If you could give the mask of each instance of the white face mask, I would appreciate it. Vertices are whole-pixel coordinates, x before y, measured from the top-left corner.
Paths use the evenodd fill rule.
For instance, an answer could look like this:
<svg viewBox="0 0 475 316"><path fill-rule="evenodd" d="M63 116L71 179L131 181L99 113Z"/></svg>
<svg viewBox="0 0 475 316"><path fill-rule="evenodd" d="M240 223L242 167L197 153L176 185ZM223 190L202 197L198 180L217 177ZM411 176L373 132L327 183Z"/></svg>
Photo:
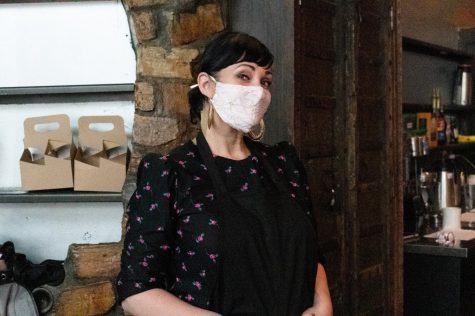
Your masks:
<svg viewBox="0 0 475 316"><path fill-rule="evenodd" d="M247 133L260 122L267 110L271 100L271 95L269 91L260 86L247 86L217 82L211 75L210 77L216 84L215 95L210 100L216 111L223 121L232 127L245 133Z"/></svg>

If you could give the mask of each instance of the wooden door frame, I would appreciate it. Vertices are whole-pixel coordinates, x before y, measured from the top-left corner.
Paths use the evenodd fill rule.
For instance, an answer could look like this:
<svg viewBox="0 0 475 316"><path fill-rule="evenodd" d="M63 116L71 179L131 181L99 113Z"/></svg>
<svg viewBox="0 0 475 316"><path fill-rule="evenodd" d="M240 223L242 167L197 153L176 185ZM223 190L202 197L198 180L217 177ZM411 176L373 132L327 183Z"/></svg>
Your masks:
<svg viewBox="0 0 475 316"><path fill-rule="evenodd" d="M385 264L387 268L387 275L385 279L386 286L387 311L389 315L403 315L403 178L402 103L402 49L400 21L400 0L386 0L388 16L388 29L386 34L385 61L387 94L385 99L387 112L386 119L387 123L385 153L385 181L382 192L386 198L382 206L387 209L381 213L386 215L386 237ZM346 284L347 312L352 314L357 312L359 304L359 297L357 285L358 275L357 271L353 269L358 260L357 243L359 229L355 211L357 204L357 175L353 173L357 168L358 153L356 149L356 135L352 132L346 132L343 148L347 158L342 161L341 167L345 170L346 178L343 186L347 192L342 207L345 212L345 233L347 276L348 284ZM343 105L345 113L344 125L351 129L357 122L357 88L355 84L355 79L357 60L355 60L358 39L355 37L357 25L357 13L355 7L358 1L347 1L341 0L342 11L339 24L344 50L344 59L340 67L340 73L343 77Z"/></svg>
<svg viewBox="0 0 475 316"><path fill-rule="evenodd" d="M389 254L389 261L390 281L389 285L390 315L403 315L403 225L403 145L402 128L403 126L402 117L402 35L400 22L401 8L401 0L390 0L391 11L392 29L388 43L388 52L390 63L391 61L389 84L388 102L390 109L388 120L389 124L389 132L388 153L391 160L392 168L388 168L388 179L392 179L392 182L387 185L390 200L388 205L390 206L388 232L390 249Z"/></svg>

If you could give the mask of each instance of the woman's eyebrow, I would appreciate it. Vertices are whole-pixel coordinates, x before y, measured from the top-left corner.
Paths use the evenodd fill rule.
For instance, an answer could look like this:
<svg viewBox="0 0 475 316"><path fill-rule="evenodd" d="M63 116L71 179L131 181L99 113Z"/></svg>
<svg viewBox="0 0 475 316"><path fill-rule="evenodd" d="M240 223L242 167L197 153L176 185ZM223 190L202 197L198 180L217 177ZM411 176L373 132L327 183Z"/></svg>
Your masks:
<svg viewBox="0 0 475 316"><path fill-rule="evenodd" d="M250 64L242 63L244 64L239 65L238 68L242 66L246 66L250 68L254 71L256 70L256 67Z"/></svg>
<svg viewBox="0 0 475 316"><path fill-rule="evenodd" d="M256 70L256 67L254 65L245 63L242 63L242 64L238 66L238 68L242 66L246 66L250 68L254 71ZM267 69L269 70L266 70L265 74L268 75L272 75L273 73L271 69Z"/></svg>

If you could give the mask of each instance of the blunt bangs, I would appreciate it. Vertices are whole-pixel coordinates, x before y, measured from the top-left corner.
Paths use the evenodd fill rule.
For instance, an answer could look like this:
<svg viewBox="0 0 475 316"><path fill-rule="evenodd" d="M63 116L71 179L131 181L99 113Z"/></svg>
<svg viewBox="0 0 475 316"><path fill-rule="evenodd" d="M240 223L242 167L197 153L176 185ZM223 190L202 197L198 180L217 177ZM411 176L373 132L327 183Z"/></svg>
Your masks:
<svg viewBox="0 0 475 316"><path fill-rule="evenodd" d="M264 68L268 68L272 66L273 62L273 56L267 48L261 43L253 38L246 38L238 37L236 39L235 48L236 52L240 54L238 59L233 63L244 62L250 62L255 63L259 66Z"/></svg>
<svg viewBox="0 0 475 316"><path fill-rule="evenodd" d="M227 32L219 35L206 49L203 55L199 71L203 71L208 73L213 74L231 65L241 62L251 62L265 68L271 67L273 63L273 56L268 49L268 48L255 38L247 34L236 32Z"/></svg>

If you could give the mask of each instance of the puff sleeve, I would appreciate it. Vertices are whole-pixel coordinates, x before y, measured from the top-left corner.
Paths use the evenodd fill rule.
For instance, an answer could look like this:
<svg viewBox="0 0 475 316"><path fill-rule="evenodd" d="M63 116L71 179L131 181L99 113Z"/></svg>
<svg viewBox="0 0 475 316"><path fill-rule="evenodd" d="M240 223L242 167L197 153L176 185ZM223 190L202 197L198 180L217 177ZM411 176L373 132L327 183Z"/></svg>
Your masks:
<svg viewBox="0 0 475 316"><path fill-rule="evenodd" d="M154 288L162 288L166 289L171 285L172 267L175 233L175 219L172 209L175 198L176 176L167 160L167 156L162 156L155 154L148 154L142 160L139 166L137 177L137 187L131 197L126 211L128 216L121 260L121 269L117 279L117 290L119 303L129 296Z"/></svg>

